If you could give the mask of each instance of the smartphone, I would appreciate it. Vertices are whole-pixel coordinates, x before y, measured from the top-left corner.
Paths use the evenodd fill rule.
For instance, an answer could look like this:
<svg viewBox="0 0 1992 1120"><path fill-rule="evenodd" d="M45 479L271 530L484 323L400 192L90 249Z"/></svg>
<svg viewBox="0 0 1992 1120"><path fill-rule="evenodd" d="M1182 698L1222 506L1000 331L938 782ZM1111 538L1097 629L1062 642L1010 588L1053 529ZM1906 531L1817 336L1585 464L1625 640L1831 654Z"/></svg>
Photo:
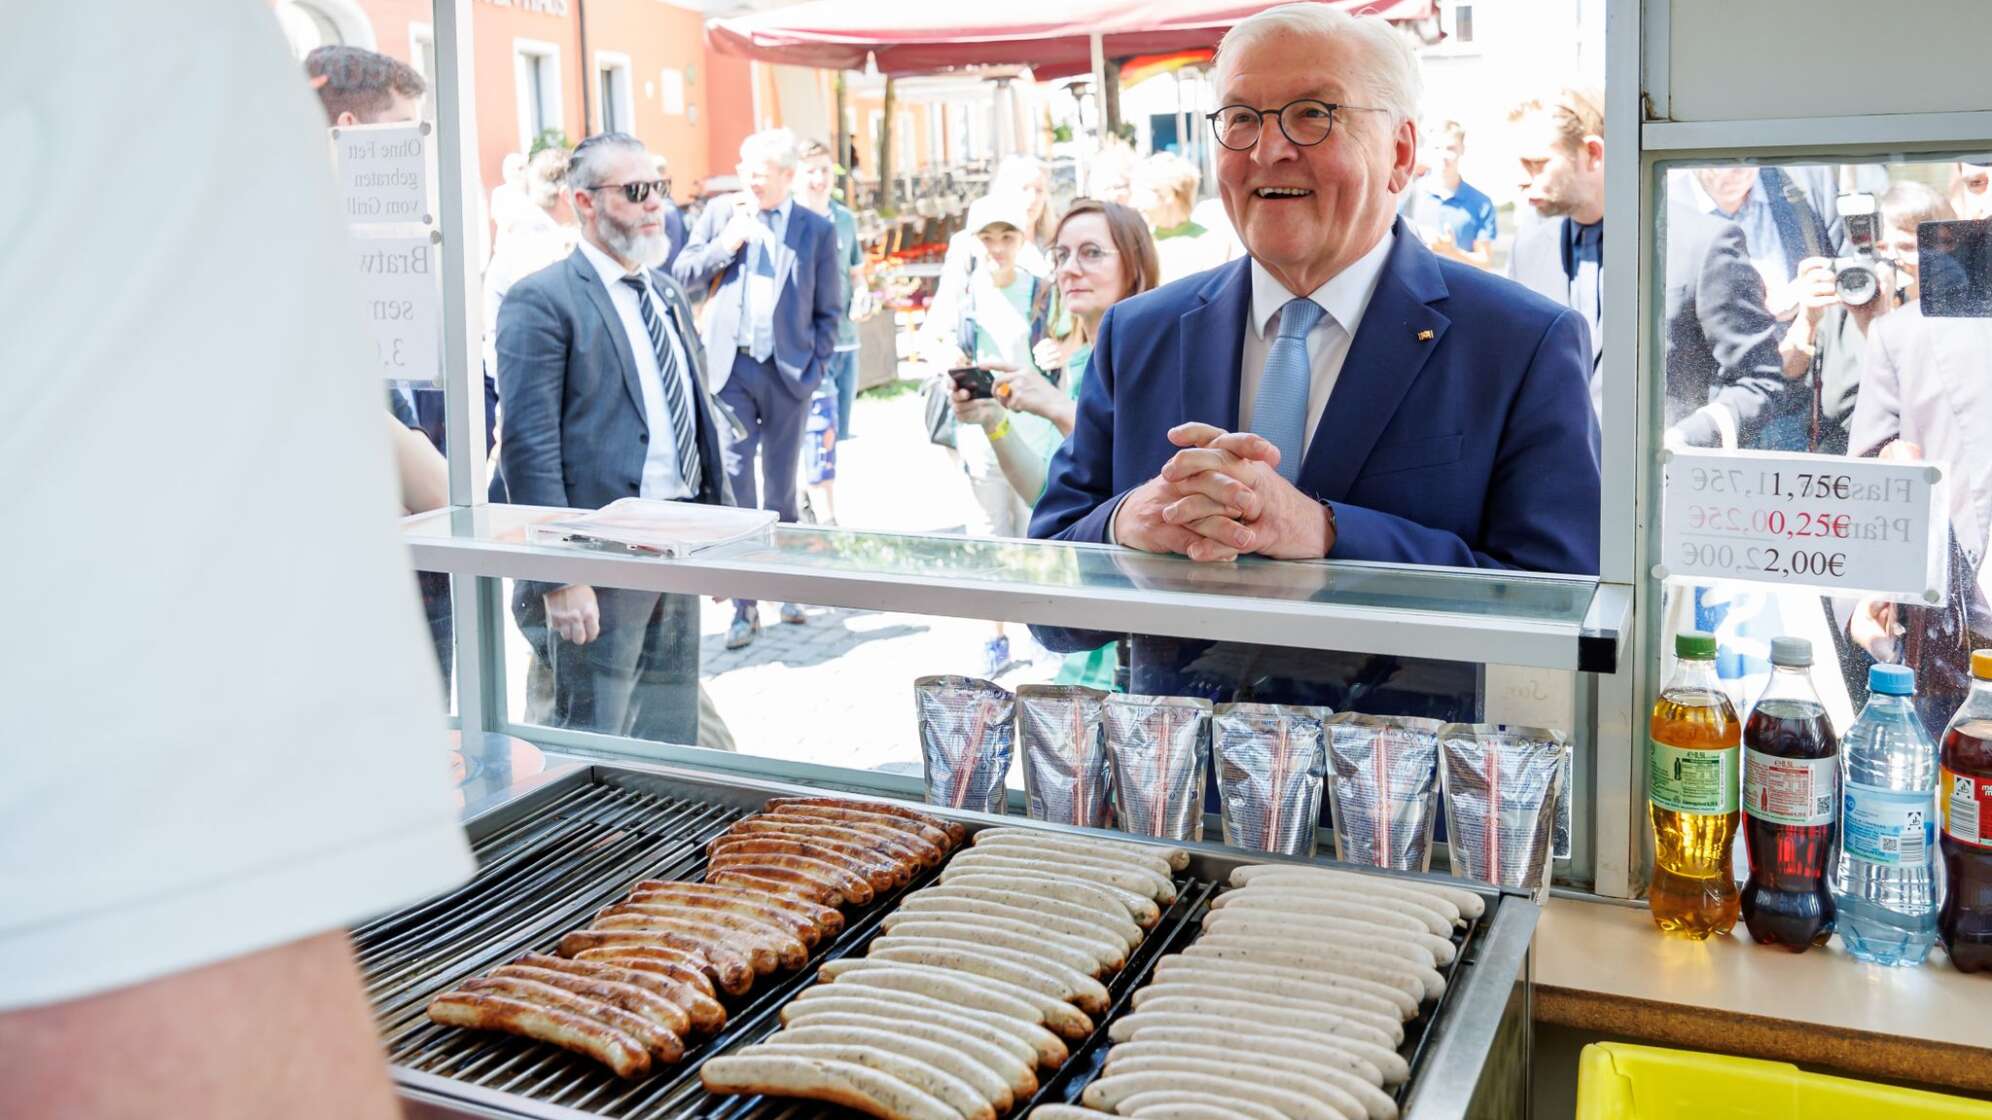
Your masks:
<svg viewBox="0 0 1992 1120"><path fill-rule="evenodd" d="M1921 222L1918 226L1919 286L1923 314L1927 317L1992 317L1992 219Z"/></svg>
<svg viewBox="0 0 1992 1120"><path fill-rule="evenodd" d="M994 395L994 379L991 371L975 367L949 369L948 375L957 389L967 390L971 399L992 399Z"/></svg>

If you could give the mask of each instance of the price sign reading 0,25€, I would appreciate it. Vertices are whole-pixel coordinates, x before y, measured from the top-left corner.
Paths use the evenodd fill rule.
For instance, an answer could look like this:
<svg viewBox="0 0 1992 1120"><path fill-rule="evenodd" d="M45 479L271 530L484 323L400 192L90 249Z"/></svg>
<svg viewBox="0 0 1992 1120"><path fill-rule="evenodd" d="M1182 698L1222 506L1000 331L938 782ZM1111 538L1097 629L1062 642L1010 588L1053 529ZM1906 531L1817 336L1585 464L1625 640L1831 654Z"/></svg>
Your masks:
<svg viewBox="0 0 1992 1120"><path fill-rule="evenodd" d="M1835 594L1861 594L1922 603L1942 602L1947 551L1948 509L1943 469L1935 464L1735 451L1664 451L1662 546L1653 575L1682 582L1746 581Z"/></svg>

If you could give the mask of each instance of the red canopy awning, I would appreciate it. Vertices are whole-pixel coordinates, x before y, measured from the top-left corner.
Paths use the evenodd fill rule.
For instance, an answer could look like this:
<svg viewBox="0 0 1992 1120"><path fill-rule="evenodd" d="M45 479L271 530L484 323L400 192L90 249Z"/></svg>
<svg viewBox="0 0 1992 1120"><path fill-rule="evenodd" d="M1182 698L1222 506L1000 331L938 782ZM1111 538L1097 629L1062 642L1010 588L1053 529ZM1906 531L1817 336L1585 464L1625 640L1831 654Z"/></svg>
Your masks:
<svg viewBox="0 0 1992 1120"><path fill-rule="evenodd" d="M1233 23L1287 0L992 0L964 17L962 3L914 3L907 0L815 0L802 4L705 24L708 42L720 52L769 62L829 69L864 70L868 54L883 74L923 74L963 66L1013 64L1030 66L1041 78L1083 73L1091 67L1091 35L1100 33L1108 59L1213 47ZM1395 22L1413 22L1433 17L1436 0L1316 0L1355 14L1376 14Z"/></svg>

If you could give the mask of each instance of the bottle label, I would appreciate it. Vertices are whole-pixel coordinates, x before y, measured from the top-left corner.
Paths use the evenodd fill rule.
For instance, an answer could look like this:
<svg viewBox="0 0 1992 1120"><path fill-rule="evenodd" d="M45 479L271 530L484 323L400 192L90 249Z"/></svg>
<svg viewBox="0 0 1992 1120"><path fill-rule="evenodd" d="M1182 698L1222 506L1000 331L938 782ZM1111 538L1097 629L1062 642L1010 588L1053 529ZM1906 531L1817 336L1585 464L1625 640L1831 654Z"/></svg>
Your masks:
<svg viewBox="0 0 1992 1120"><path fill-rule="evenodd" d="M1743 808L1754 819L1780 825L1810 827L1831 824L1835 818L1838 761L1836 757L1801 759L1778 756L1746 748Z"/></svg>
<svg viewBox="0 0 1992 1120"><path fill-rule="evenodd" d="M1849 782L1843 798L1842 846L1848 856L1872 863L1893 866L1919 866L1925 863L1935 839L1934 803L1930 792L1892 790Z"/></svg>
<svg viewBox="0 0 1992 1120"><path fill-rule="evenodd" d="M1738 811L1740 798L1739 765L1740 749L1699 749L1679 748L1652 739L1650 743L1649 797L1653 805L1664 810L1701 815L1723 815Z"/></svg>
<svg viewBox="0 0 1992 1120"><path fill-rule="evenodd" d="M1992 779L1959 773L1943 768L1939 788L1943 811L1945 831L1953 839L1976 846L1992 848Z"/></svg>

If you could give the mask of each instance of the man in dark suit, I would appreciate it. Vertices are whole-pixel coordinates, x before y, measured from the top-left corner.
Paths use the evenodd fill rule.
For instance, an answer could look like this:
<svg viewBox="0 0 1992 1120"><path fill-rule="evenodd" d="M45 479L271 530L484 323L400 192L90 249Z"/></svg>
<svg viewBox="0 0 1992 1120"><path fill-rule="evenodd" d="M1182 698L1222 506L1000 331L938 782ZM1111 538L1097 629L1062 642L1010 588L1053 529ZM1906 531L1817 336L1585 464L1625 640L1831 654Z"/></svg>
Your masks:
<svg viewBox="0 0 1992 1120"><path fill-rule="evenodd" d="M755 134L742 143L739 172L748 190L713 202L702 212L672 270L679 282L692 289L712 288L705 327L705 345L719 400L732 411L743 432L727 449L727 473L740 504L775 510L784 522L798 522L797 473L809 398L829 367L834 351L844 286L830 219L795 204L790 190L798 160L796 137L780 129ZM747 645L760 627L757 604L740 599L727 642L729 649ZM783 622L806 622L799 605L783 604ZM762 469L759 488L754 475L757 452Z"/></svg>
<svg viewBox="0 0 1992 1120"><path fill-rule="evenodd" d="M1668 440L1692 446L1751 446L1778 410L1785 387L1775 322L1766 308L1764 282L1749 257L1738 226L1670 203L1664 240L1666 251L1665 346ZM1509 275L1535 291L1584 315L1592 331L1591 399L1601 414L1603 393L1600 375L1604 213L1604 144L1601 96L1596 90L1564 89L1548 99L1526 102L1510 115L1520 142L1525 198L1546 220L1519 239L1510 258Z"/></svg>
<svg viewBox="0 0 1992 1120"><path fill-rule="evenodd" d="M1586 573L1598 571L1600 502L1595 423L1583 391L1590 349L1582 319L1506 280L1433 255L1395 216L1396 200L1409 184L1417 147L1417 60L1384 22L1316 5L1289 5L1241 21L1220 46L1215 75L1221 109L1211 116L1221 197L1250 257L1116 304L1102 321L1071 437L1054 459L1031 525L1032 536L1100 542L1214 562L1245 554ZM1135 688L1171 687L1198 650L1149 663L1156 642L1134 642ZM1082 648L1100 636L1045 632L1056 648ZM1259 699L1319 700L1257 685Z"/></svg>
<svg viewBox="0 0 1992 1120"><path fill-rule="evenodd" d="M615 133L592 136L573 152L567 176L583 238L573 255L514 284L500 309L496 341L504 413L500 465L510 502L593 510L625 496L728 504L718 427L707 390L705 362L684 293L668 275L642 266L659 248L664 199L649 155L635 137ZM699 740L697 597L520 582L513 611L551 688L550 711L540 713L550 725L685 744Z"/></svg>

